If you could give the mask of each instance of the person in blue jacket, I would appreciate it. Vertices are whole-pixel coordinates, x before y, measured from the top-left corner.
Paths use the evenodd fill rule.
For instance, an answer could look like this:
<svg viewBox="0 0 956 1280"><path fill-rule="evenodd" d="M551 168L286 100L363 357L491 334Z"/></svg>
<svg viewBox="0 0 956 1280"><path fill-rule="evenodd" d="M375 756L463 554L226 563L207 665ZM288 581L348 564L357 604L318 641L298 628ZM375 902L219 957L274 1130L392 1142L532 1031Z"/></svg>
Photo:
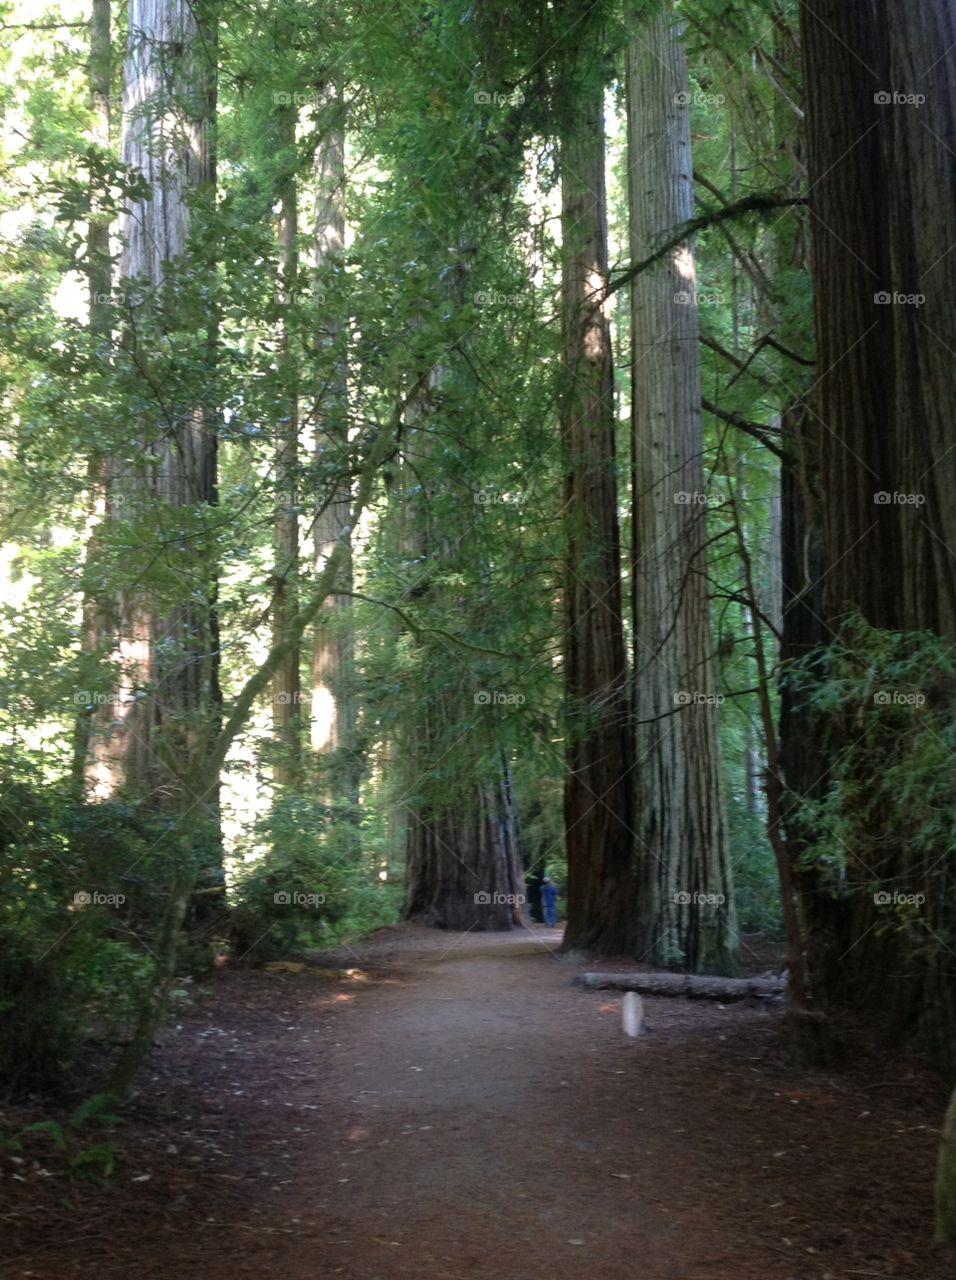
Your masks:
<svg viewBox="0 0 956 1280"><path fill-rule="evenodd" d="M545 877L542 884L542 899L544 922L547 927L554 927L557 923L557 911L558 891L556 886L550 877Z"/></svg>

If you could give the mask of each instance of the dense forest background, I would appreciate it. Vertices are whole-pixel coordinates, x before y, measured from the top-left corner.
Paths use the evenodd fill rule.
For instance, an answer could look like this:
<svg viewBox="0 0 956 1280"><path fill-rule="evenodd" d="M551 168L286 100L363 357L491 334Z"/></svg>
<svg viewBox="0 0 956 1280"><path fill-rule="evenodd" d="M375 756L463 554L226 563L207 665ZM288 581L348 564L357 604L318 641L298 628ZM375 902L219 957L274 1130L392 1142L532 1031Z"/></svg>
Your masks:
<svg viewBox="0 0 956 1280"><path fill-rule="evenodd" d="M956 18L943 0L523 2L95 0L50 6L4 2L0 283L0 578L0 1074L11 1087L59 1087L94 1045L107 1062L104 1088L122 1093L147 1054L176 979L224 963L267 963L404 918L453 931L522 929L540 918L542 877L559 885L569 947L694 972L735 974L753 933L784 937L795 1040L814 1061L836 1056L842 1010L865 1014L889 1043L914 1046L956 1079L956 893L954 887L956 632ZM956 1237L956 1172L949 1171L948 1231Z"/></svg>

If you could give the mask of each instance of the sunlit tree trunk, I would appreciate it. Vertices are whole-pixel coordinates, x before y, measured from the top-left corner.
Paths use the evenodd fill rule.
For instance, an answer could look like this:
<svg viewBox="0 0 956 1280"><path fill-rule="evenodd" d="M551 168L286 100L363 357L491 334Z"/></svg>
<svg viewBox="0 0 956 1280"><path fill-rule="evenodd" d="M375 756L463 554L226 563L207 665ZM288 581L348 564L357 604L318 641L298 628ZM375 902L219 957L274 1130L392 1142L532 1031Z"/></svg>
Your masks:
<svg viewBox="0 0 956 1280"><path fill-rule="evenodd" d="M298 514L299 412L297 354L285 319L281 339L280 368L280 401L277 406L275 456L276 503L274 533L274 585L272 603L273 644L279 641L298 609L299 539ZM275 121L276 143L280 154L278 188L279 294L284 305L294 305L298 275L298 229L296 163L296 107L283 103L276 106ZM273 726L278 752L273 774L277 785L287 785L296 779L300 754L300 725L301 697L298 645L284 655L273 676Z"/></svg>
<svg viewBox="0 0 956 1280"><path fill-rule="evenodd" d="M103 194L95 168L90 169L90 214L87 229L88 328L104 367L110 367L113 311L111 306L112 268L110 253L110 213L103 208ZM89 78L90 102L93 117L92 140L97 156L107 155L111 141L111 116L110 101L112 74L111 0L93 0L90 24ZM92 741L112 719L112 708L91 703L79 712L74 743L73 780L79 793L86 780L93 781ZM93 655L108 646L111 632L109 600L89 582L83 594L83 652ZM97 558L97 532L106 512L107 490L107 458L96 450L88 463L90 519L86 553L87 565L92 566Z"/></svg>
<svg viewBox="0 0 956 1280"><path fill-rule="evenodd" d="M638 954L659 963L685 965L694 970L723 970L734 964L737 943L728 834L725 812L706 555L707 531L695 259L689 242L655 267L639 275L631 284L632 422L635 444L633 572L635 587L635 699L638 770ZM687 60L673 13L663 11L645 21L627 53L629 210L632 260L639 261L694 213Z"/></svg>
<svg viewBox="0 0 956 1280"><path fill-rule="evenodd" d="M607 248L603 98L603 36L600 6L576 2L563 4L560 17L566 29L574 31L574 43L563 51L561 80L562 302L563 373L560 424L564 474L564 520L566 532L564 651L567 744L564 804L568 874L568 913L565 946L611 952L627 950L633 942L634 763L622 613L611 341L606 310Z"/></svg>
<svg viewBox="0 0 956 1280"><path fill-rule="evenodd" d="M321 784L331 802L344 802L356 813L362 767L356 743L356 707L353 687L354 645L351 596L352 577L351 560L342 582L343 592L329 599L316 628L312 652L310 747L323 761ZM313 529L315 572L319 572L348 519L350 495L348 481L338 477L349 465L349 424L347 338L347 318L342 315L341 301L319 273L319 292L330 302L317 343L328 359L321 364L323 380L315 406L315 459L320 505ZM340 91L330 86L326 94L319 124L321 135L316 154L315 263L318 272L334 266L344 256L346 183L343 108Z"/></svg>
<svg viewBox="0 0 956 1280"><path fill-rule="evenodd" d="M215 579L209 551L195 540L205 512L216 500L216 412L201 402L177 403L175 391L164 389L143 414L139 441L126 458L111 460L109 515L127 523L136 552L149 550L137 529L145 516L151 520L163 585L155 590L132 581L118 592L115 635L118 690L110 721L92 740L89 773L95 794L105 797L123 788L164 807L188 798L190 763L211 728L218 709L218 641L215 614ZM124 98L123 161L147 181L151 198L132 203L122 220L121 277L136 284L125 343L133 367L147 366L152 353L137 344L139 321L160 324L182 342L182 276L176 271L187 248L192 200L211 202L214 197L215 25L185 0L130 0ZM197 349L213 360L216 321L207 317L194 336Z"/></svg>

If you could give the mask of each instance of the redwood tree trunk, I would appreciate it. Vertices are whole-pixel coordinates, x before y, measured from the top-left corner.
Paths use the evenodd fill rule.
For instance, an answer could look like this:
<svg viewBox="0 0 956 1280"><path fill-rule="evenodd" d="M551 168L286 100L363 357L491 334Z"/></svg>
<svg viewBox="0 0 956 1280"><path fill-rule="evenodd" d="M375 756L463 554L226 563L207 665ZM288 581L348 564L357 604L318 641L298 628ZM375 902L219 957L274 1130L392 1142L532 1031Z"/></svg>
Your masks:
<svg viewBox="0 0 956 1280"><path fill-rule="evenodd" d="M573 47L564 50L561 102L563 386L560 412L566 541L564 656L567 742L564 805L568 875L566 946L613 953L630 949L634 939L634 760L622 611L611 341L605 302L607 259L601 7L575 0L562 6L564 27L573 30Z"/></svg>
<svg viewBox="0 0 956 1280"><path fill-rule="evenodd" d="M660 964L685 965L695 971L726 970L734 965L737 940L727 822L724 802L716 683L706 559L707 532L695 260L689 242L631 283L633 457L634 461L633 576L638 780L638 954ZM639 261L694 213L687 59L672 13L662 11L645 21L627 51L629 215L632 261Z"/></svg>
<svg viewBox="0 0 956 1280"><path fill-rule="evenodd" d="M94 168L90 172L90 213L87 230L88 329L92 339L101 346L101 360L108 369L111 358L112 320L112 265L110 253L110 213L103 208L104 193L100 188ZM90 28L89 85L93 121L92 142L99 153L109 153L111 141L110 97L112 74L111 0L93 0ZM93 782L91 745L113 719L112 707L91 704L80 711L77 721L73 758L73 784L79 794L87 781ZM106 513L108 473L107 458L96 450L88 462L90 524L86 550L86 566L96 566L99 531ZM108 645L112 634L110 602L89 586L84 590L82 643L85 654L97 654Z"/></svg>
<svg viewBox="0 0 956 1280"><path fill-rule="evenodd" d="M352 624L351 563L342 584L345 592L330 598L316 628L312 653L311 746L323 762L323 786L332 802L344 799L354 812L358 807L362 762L357 751L355 698L353 689L355 640ZM332 365L322 364L322 384L316 405L315 451L318 474L329 473L319 496L322 506L316 517L313 534L315 569L318 573L348 520L350 498L349 485L334 474L347 469L349 461L349 431L347 323L341 312L341 300L333 298L317 341ZM343 254L345 243L345 142L340 91L328 88L322 116L322 137L316 153L315 266L320 270L331 265Z"/></svg>
<svg viewBox="0 0 956 1280"><path fill-rule="evenodd" d="M423 641L411 718L399 725L393 757L399 767L400 828L405 850L405 895L401 917L433 927L452 930L506 930L522 922L526 891L517 839L517 825L505 754L496 739L493 722L482 721L487 709L477 703L468 666L450 671L447 644ZM432 410L429 393L425 393L406 417L414 426L408 448L416 463L402 463L406 497L395 530L396 541L413 570L407 596L420 607L427 600L440 607L439 587L429 581L447 571L458 555L469 555L463 544L476 531L467 504L460 504L466 518L465 526L433 525L429 517L430 495L422 492L420 477L427 472L429 450L434 448L435 434L425 428ZM433 369L429 389L440 394L443 381L454 378L456 369ZM462 706L477 718L470 733L461 733Z"/></svg>
<svg viewBox="0 0 956 1280"><path fill-rule="evenodd" d="M872 627L897 631L929 630L956 640L956 550L952 496L956 479L956 428L953 421L956 271L956 212L951 148L956 118L956 33L952 9L939 0L859 5L815 1L802 7L819 369L814 409L820 424L819 470L823 524L822 616L828 639L841 633L841 616L855 607ZM897 1037L919 1028L940 1048L956 1007L956 977L947 953L931 940L949 934L954 924L949 854L941 839L938 857L903 830L890 831L871 799L874 778L864 770L845 784L873 832L866 858L850 848L837 890L828 885L834 951L841 963L826 967L826 997L876 1010ZM874 883L918 891L933 878L921 921L930 937L885 926L874 900ZM846 719L831 726L823 774L860 734ZM887 762L894 758L890 736L880 747ZM825 896L822 892L808 903L814 912Z"/></svg>
<svg viewBox="0 0 956 1280"><path fill-rule="evenodd" d="M486 780L467 784L458 804L417 802L406 807L406 893L402 917L436 928L464 931L508 930L519 921L525 898L525 885L516 838L513 808L505 774L488 761ZM440 723L448 723L439 710L438 721L424 713L416 729L420 747L441 741ZM428 770L426 760L419 754L415 762Z"/></svg>
<svg viewBox="0 0 956 1280"><path fill-rule="evenodd" d="M281 340L282 398L277 406L275 455L276 499L274 534L274 586L272 606L273 645L280 641L298 610L299 583L298 472L299 442L299 405L296 381L298 364L287 322L283 323ZM275 135L281 158L277 193L279 204L279 291L286 304L294 303L298 277L298 229L296 165L296 108L288 104L279 104L275 114ZM275 782L281 786L296 781L300 752L299 726L301 717L300 656L298 644L284 655L273 676L273 728L279 753L274 768Z"/></svg>
<svg viewBox="0 0 956 1280"><path fill-rule="evenodd" d="M119 689L108 721L91 737L88 776L100 797L125 789L164 808L188 799L190 763L214 727L218 708L218 642L215 614L215 581L209 549L199 544L195 532L216 497L216 412L196 400L177 404L174 394L160 403L144 401L140 438L127 459L113 459L110 480L110 515L128 524L131 549L146 565L149 548L137 526L160 527L163 586L155 590L131 583L115 599L115 659ZM149 183L150 198L132 204L122 219L121 277L133 284L132 320L124 344L133 367L148 366L152 351L137 346L137 328L158 325L182 343L182 292L187 286L176 268L187 249L192 200L210 203L214 197L215 26L197 19L197 7L182 0L130 0L124 98L123 160ZM215 319L192 334L194 345L214 359ZM194 533L182 533L187 521ZM186 522L176 513L189 511Z"/></svg>

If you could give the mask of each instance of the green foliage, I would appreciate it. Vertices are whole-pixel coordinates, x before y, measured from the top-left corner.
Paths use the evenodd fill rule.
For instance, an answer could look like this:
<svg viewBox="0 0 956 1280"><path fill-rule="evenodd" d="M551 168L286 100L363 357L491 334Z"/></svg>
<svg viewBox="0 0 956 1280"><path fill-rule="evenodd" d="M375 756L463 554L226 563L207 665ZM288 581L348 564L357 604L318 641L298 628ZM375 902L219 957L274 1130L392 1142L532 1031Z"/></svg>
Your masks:
<svg viewBox="0 0 956 1280"><path fill-rule="evenodd" d="M375 860L360 844L361 833L333 807L292 791L278 798L272 808L238 846L230 902L235 956L239 961L258 962L290 956L333 943L347 932L358 932L392 920L398 908L393 891L378 882Z"/></svg>
<svg viewBox="0 0 956 1280"><path fill-rule="evenodd" d="M833 893L883 888L878 870L889 854L899 876L909 867L922 885L929 866L956 846L956 808L953 804L952 752L956 735L951 713L955 668L948 643L932 633L892 632L870 627L858 614L845 618L839 641L797 663L787 676L795 690L804 694L823 719L829 738L840 745L840 758L831 771L826 795L806 810L806 826L821 833L805 855L805 863L827 868ZM853 883L846 884L845 875L855 868ZM859 867L874 869L857 879ZM949 870L944 862L938 869L944 877Z"/></svg>
<svg viewBox="0 0 956 1280"><path fill-rule="evenodd" d="M103 1141L85 1145L85 1140L90 1129L110 1129L119 1123L119 1117L114 1113L115 1099L105 1094L93 1094L73 1111L64 1123L51 1119L40 1120L6 1133L0 1128L0 1152L17 1157L25 1153L38 1157L44 1144L38 1139L47 1139L62 1156L65 1167L70 1176L80 1181L106 1182L112 1175L116 1167L117 1150L113 1144Z"/></svg>
<svg viewBox="0 0 956 1280"><path fill-rule="evenodd" d="M887 1006L886 1021L900 1037L914 1035L952 1070L956 1054L951 1013L956 1007L956 893L956 780L954 776L956 668L950 644L933 633L895 632L872 628L857 614L845 617L838 640L795 665L786 677L813 710L833 758L820 798L803 799L800 828L805 839L804 867L814 871L820 893L827 894L853 919L857 943L845 964L857 978L862 995ZM873 946L898 975L887 1002L882 972L869 952Z"/></svg>
<svg viewBox="0 0 956 1280"><path fill-rule="evenodd" d="M109 1044L122 1034L134 1013L150 966L149 946L155 937L163 895L163 832L122 805L81 806L64 786L38 787L28 779L32 763L22 758L8 761L2 779L0 814L0 1077L14 1087L57 1086L66 1081L82 1044L94 1040Z"/></svg>
<svg viewBox="0 0 956 1280"><path fill-rule="evenodd" d="M245 961L295 954L397 916L405 813L472 803L477 786L506 769L513 785L525 861L563 883L562 585L566 554L556 416L560 364L557 129L583 77L611 78L634 11L610 5L599 58L557 7L511 2L330 6L276 0L264 6L220 8L216 208L192 200L188 252L164 268L163 284L113 278L106 337L86 324L85 220L93 200L114 219L145 194L143 179L89 138L85 30L22 36L23 69L0 93L9 180L0 207L25 210L0 250L0 498L10 600L0 620L0 739L20 760L13 823L0 853L0 1074L56 1081L90 1035L112 1044L140 994L176 867L192 857L216 892L228 881L227 913L197 894L177 971L202 972L212 941ZM119 674L109 640L91 650L80 621L83 597L103 605L139 591L161 617L187 607L215 637L226 712L262 658L274 607L275 462L294 387L302 430L294 487L304 555L290 584L304 599L315 580L310 539L317 510L354 478L369 437L400 426L357 540L348 622L319 618L327 636L355 638L354 664L343 691L359 708L352 757L317 772L306 744L300 781L272 790L275 766L291 762L271 739L269 697L259 699L227 765L228 849L182 830L184 814L137 796L80 804L69 781L75 721L110 700ZM757 45L771 49L792 18L793 3L730 12L720 0L684 4L694 88L695 167L729 199L780 192L792 177L771 78L749 71ZM747 759L759 761L753 648L726 509L712 511L710 564L721 653L722 734L743 927L770 930L778 918L761 802L748 799ZM808 353L808 277L763 221L752 221L699 237L701 317L705 338L744 360L776 317L794 348ZM715 498L739 501L747 544L767 544L777 477L772 455L709 416L706 459ZM220 447L216 504L160 501L150 482L173 427L198 404L214 410ZM744 372L707 345L704 393L725 409L765 422L789 399L795 365L768 348ZM317 178L316 149L345 130L348 248L315 267L315 208L329 196ZM279 287L276 184L293 175L299 191L298 278ZM622 154L610 198L616 257L627 258ZM220 710L209 696L196 715L181 711L178 728L198 736L216 731ZM626 398L627 306L615 308L618 393ZM108 515L90 534L97 468L109 463ZM295 106L295 145L279 145L279 109ZM125 897L71 910L76 889ZM114 64L118 89L127 14L119 9ZM769 609L774 567L760 560L758 589ZM629 446L621 412L620 483L627 491ZM786 215L787 239L800 237L799 215ZM311 679L308 635L302 656L303 688ZM237 818L228 809L248 793L255 799ZM158 657L182 658L167 635Z"/></svg>

